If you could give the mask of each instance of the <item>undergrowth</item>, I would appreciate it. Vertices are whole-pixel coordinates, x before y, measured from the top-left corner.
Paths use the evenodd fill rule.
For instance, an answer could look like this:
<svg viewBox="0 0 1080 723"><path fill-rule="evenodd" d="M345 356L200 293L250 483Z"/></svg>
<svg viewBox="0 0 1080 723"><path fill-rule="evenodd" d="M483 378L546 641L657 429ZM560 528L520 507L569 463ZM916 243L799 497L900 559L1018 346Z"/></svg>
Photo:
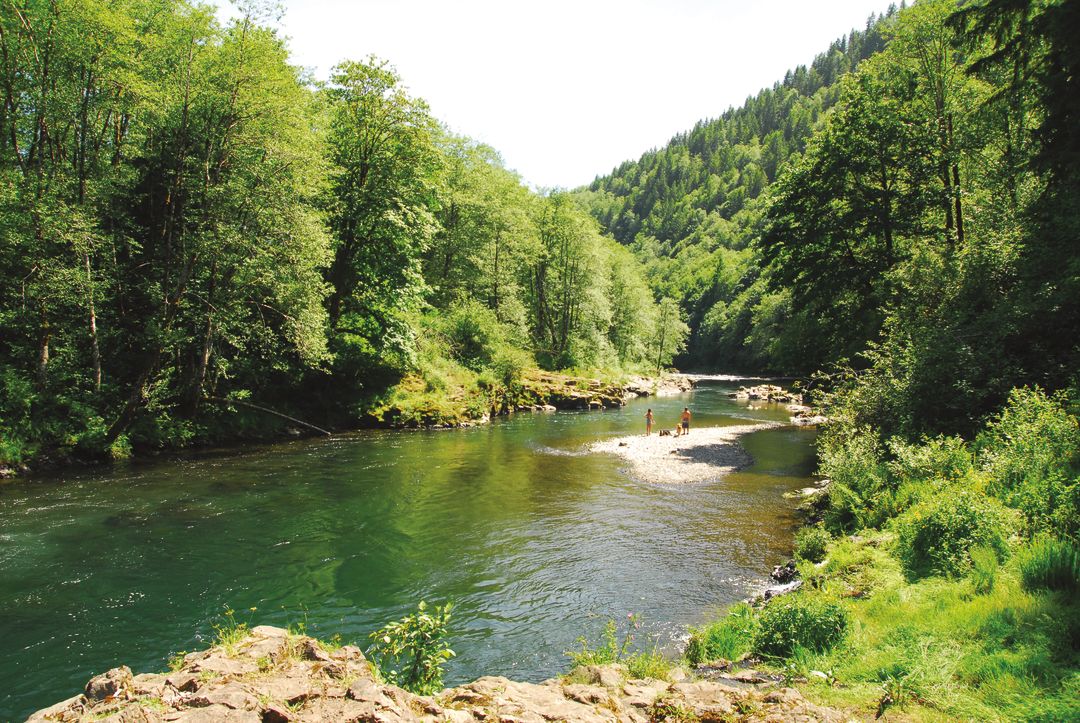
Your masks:
<svg viewBox="0 0 1080 723"><path fill-rule="evenodd" d="M769 603L761 612L739 605L726 617L693 632L686 654L692 664L715 657L770 654L765 664L800 685L811 699L869 718L899 715L910 720L1080 721L1080 551L1076 539L1080 524L1080 427L1063 395L1049 396L1036 389L1015 390L1003 411L986 425L973 445L956 436L920 440L880 439L874 429L853 426L840 417L820 438L821 472L831 480L823 527L835 535L831 541L812 529L799 535L798 570L805 582L802 590ZM819 632L835 629L838 633L821 639Z"/></svg>

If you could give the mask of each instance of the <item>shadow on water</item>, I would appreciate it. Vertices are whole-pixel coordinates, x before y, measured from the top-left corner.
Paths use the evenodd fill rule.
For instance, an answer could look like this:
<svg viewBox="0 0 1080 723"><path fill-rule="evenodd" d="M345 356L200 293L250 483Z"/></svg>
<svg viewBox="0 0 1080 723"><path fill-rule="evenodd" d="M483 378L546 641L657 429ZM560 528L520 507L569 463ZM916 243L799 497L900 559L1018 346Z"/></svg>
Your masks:
<svg viewBox="0 0 1080 723"><path fill-rule="evenodd" d="M365 643L368 632L411 609L419 600L456 602L452 627L456 652L448 681L458 682L491 673L538 681L561 671L578 635L597 635L607 618L639 613L650 635L669 645L711 608L743 598L762 584L766 571L788 554L794 519L782 492L804 486L813 469L812 432L785 428L752 433L742 440L756 461L745 470L707 483L673 488L640 484L620 473L617 458L584 453L590 442L644 430L644 410L652 407L659 426L674 425L683 406L691 406L696 427L786 420L786 409L750 407L725 396L737 382L705 383L693 394L633 401L623 409L594 413L524 414L470 430L360 433L262 447L232 456L216 453L59 475L0 487L0 677L0 718L16 718L77 692L91 675L124 662L137 671L162 670L169 653L202 646L226 605L257 625L305 622L311 633Z"/></svg>

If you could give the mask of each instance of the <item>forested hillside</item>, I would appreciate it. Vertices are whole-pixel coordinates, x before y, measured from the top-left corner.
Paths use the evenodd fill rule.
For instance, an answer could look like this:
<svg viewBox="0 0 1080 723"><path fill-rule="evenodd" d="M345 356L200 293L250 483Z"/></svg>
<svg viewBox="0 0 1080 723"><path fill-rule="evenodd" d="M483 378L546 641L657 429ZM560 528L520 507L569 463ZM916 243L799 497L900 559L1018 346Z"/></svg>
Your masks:
<svg viewBox="0 0 1080 723"><path fill-rule="evenodd" d="M689 353L681 359L687 366L798 373L846 368L881 380L875 404L906 432L969 430L1017 384L1034 383L1057 389L1074 382L1077 367L1076 264L1075 160L1076 110L1072 104L1074 49L1065 35L1077 3L929 0L870 19L866 31L854 34L746 103L599 179L578 195L605 228L643 260L656 290L678 299L692 329Z"/></svg>
<svg viewBox="0 0 1080 723"><path fill-rule="evenodd" d="M755 654L821 697L880 719L897 708L913 720L1076 720L1080 714L1080 546L1080 181L1080 0L922 0L871 24L876 54L850 58L853 69L808 99L782 84L580 192L593 213L646 263L655 288L678 297L694 328L690 363L717 368L768 369L815 375L817 400L829 420L816 440L824 490L805 511L811 524L795 537L801 592L761 611L738 605L726 617L694 633L687 655L701 661ZM778 96L794 100L774 117L766 111Z"/></svg>
<svg viewBox="0 0 1080 723"><path fill-rule="evenodd" d="M883 17L870 17L865 28L838 40L810 64L788 72L784 80L750 98L740 108L730 109L715 119L698 122L692 131L674 137L667 146L625 163L577 194L604 228L642 260L657 292L679 300L694 332L684 361L692 367L752 370L807 371L823 358L812 359L776 341L777 323L790 312L790 301L769 291L753 241L760 227L764 193L793 154L801 154L824 115L840 98L839 80L886 46L883 28L896 13L895 7Z"/></svg>
<svg viewBox="0 0 1080 723"><path fill-rule="evenodd" d="M123 457L134 447L165 447L272 432L284 422L264 409L300 416L321 426L351 427L392 413L385 394L402 381L412 393L489 404L491 395L511 389L529 367L626 369L667 364L681 346L678 319L656 334L663 309L649 294L638 263L626 249L599 234L598 225L564 195L535 195L484 145L448 134L387 63L376 59L341 62L327 82L316 82L291 64L287 47L267 19L252 13L222 28L210 8L180 0L22 0L0 12L0 340L0 464L16 464L42 454Z"/></svg>

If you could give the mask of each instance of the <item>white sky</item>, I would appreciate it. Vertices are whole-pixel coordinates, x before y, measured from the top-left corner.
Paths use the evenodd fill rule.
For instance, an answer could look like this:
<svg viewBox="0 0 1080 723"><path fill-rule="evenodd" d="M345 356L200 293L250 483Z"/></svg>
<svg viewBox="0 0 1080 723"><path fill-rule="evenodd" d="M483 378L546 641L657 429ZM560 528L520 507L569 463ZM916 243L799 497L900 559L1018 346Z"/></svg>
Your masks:
<svg viewBox="0 0 1080 723"><path fill-rule="evenodd" d="M529 2L486 0L282 0L286 11L279 24L290 41L293 60L325 80L332 65L343 59L363 59L372 53L393 63L412 94L426 99L435 116L453 131L490 144L531 186L575 188L693 127L698 120L713 117L781 78L787 70L806 63L853 27L862 29L871 12L883 13L890 0L550 0ZM227 8L229 0L213 0Z"/></svg>

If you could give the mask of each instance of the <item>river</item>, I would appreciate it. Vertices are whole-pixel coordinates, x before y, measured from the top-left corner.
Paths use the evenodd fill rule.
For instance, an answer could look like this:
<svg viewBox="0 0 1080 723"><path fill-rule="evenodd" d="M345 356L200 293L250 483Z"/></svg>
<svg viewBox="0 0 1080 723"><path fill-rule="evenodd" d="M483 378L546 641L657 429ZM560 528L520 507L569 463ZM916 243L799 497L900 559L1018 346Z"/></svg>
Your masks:
<svg viewBox="0 0 1080 723"><path fill-rule="evenodd" d="M617 458L583 453L588 442L643 429L643 414L652 406L659 426L673 426L683 405L692 407L695 427L787 419L784 408L752 408L725 395L737 382L711 381L682 396L635 400L618 411L521 414L473 429L405 432L376 431L59 474L0 484L0 720L16 719L79 692L90 676L123 663L140 672L163 670L169 653L204 647L227 606L251 624L305 625L309 634L366 645L369 631L414 609L417 601L453 601L451 685L491 673L536 682L566 669L566 652L582 634L596 641L606 620L636 613L642 622L636 636L675 651L687 628L714 610L761 589L768 569L789 554L795 519L783 492L805 486L813 468L812 431L787 427L752 433L742 439L756 463L744 471L707 483L673 488L640 484L621 473Z"/></svg>

